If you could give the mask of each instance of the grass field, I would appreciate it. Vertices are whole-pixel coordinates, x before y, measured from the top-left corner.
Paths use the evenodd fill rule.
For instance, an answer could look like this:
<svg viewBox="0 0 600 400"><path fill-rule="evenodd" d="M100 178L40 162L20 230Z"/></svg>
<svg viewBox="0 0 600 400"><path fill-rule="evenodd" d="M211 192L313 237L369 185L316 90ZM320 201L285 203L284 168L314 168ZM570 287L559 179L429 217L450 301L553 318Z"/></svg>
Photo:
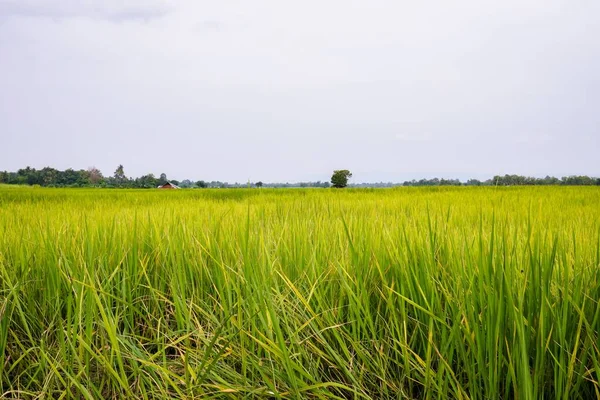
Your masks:
<svg viewBox="0 0 600 400"><path fill-rule="evenodd" d="M0 187L0 396L8 398L238 398L547 399L600 399L600 187L473 188L404 188L385 190L199 190L159 191L17 188Z"/></svg>

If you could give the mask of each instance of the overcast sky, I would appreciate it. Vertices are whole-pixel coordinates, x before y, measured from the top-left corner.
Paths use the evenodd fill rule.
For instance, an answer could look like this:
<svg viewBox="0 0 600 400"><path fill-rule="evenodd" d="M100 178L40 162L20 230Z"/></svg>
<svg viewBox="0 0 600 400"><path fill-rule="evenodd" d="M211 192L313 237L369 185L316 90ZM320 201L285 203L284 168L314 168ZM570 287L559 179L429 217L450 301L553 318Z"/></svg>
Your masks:
<svg viewBox="0 0 600 400"><path fill-rule="evenodd" d="M468 178L510 173L540 176L600 173L600 0L458 0L448 1L358 0L247 1L211 0L0 0L0 170L14 170L26 166L82 169L94 165L109 176L122 163L128 176L165 172L171 178L240 181L279 181L328 180L333 169L351 169L355 181L392 181L435 176Z"/></svg>

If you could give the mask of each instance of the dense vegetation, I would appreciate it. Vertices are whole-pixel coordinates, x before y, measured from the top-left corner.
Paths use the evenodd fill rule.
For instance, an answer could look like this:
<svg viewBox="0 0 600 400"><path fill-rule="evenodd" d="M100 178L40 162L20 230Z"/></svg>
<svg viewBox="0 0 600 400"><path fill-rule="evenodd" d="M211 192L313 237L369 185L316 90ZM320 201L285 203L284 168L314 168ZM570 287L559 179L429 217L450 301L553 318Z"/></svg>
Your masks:
<svg viewBox="0 0 600 400"><path fill-rule="evenodd" d="M331 185L327 182L271 183L255 182L238 183L231 183L220 181L211 181L183 179L184 180L169 179L164 172L157 177L151 173L135 178L126 176L123 165L119 165L112 176L105 176L101 171L94 167L78 170L68 169L63 171L48 167L38 169L27 167L14 172L0 171L0 184L41 186L46 187L88 187L111 188L155 188L160 185L170 182L183 188L221 188L276 187L280 188L293 187L316 187L327 188Z"/></svg>
<svg viewBox="0 0 600 400"><path fill-rule="evenodd" d="M543 178L539 178L516 175L506 175L502 176L494 176L493 178L483 181L475 179L470 179L465 182L455 179L426 179L407 181L402 184L405 186L460 186L464 185L469 186L514 186L537 185L566 185L579 186L600 185L600 178L596 178L587 176L567 176L560 179L555 177L547 176Z"/></svg>
<svg viewBox="0 0 600 400"><path fill-rule="evenodd" d="M104 176L101 171L94 167L83 170L68 169L63 171L48 167L38 169L27 167L14 172L0 171L0 184L35 185L46 187L90 187L113 188L154 188L169 181L183 188L238 188L259 187L272 188L311 187L328 188L331 183L326 181L286 183L280 182L264 183L260 181L256 182L234 183L185 179L181 180L169 179L164 173L157 177L150 173L137 178L127 177L123 166L119 165L112 176ZM483 181L475 179L470 179L464 182L458 179L435 178L406 181L402 183L387 182L365 183L348 183L348 178L353 175L347 170L334 171L331 184L336 187L363 187L368 188L406 186L511 186L534 185L600 185L600 178L585 176L567 176L560 178L548 176L544 178L539 178L516 175L495 176Z"/></svg>
<svg viewBox="0 0 600 400"><path fill-rule="evenodd" d="M74 190L0 186L0 393L9 398L214 398L267 397L275 398L594 399L600 394L600 187L518 187L361 189L145 191L88 189Z"/></svg>

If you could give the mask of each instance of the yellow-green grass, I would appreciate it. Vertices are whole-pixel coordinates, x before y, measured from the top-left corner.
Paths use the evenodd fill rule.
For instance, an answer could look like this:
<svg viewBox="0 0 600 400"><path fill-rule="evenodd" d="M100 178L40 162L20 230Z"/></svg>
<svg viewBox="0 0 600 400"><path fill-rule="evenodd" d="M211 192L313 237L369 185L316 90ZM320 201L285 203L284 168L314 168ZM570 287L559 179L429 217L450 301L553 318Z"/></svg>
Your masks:
<svg viewBox="0 0 600 400"><path fill-rule="evenodd" d="M475 188L405 188L386 190L198 190L160 191L18 188L0 187L0 396L10 398L256 398L581 399L600 398L600 187Z"/></svg>

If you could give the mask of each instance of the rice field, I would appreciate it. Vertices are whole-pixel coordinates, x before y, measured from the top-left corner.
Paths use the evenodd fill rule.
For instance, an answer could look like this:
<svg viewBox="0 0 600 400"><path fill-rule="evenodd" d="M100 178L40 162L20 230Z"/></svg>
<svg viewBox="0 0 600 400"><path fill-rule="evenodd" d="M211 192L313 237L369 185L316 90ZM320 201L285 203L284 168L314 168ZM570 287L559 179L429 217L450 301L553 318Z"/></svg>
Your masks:
<svg viewBox="0 0 600 400"><path fill-rule="evenodd" d="M164 191L0 187L0 397L5 398L107 399L118 398L165 399L181 398L396 399L600 399L600 187L521 187L357 189L232 189Z"/></svg>

